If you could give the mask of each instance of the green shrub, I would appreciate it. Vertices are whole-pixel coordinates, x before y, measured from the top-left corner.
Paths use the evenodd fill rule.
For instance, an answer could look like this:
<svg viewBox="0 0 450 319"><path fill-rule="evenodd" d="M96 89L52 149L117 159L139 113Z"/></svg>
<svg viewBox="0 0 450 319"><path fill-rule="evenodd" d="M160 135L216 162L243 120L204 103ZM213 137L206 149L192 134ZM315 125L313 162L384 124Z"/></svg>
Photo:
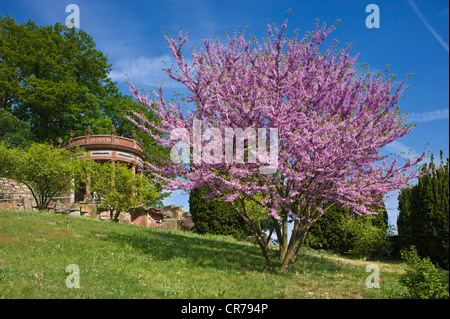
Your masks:
<svg viewBox="0 0 450 319"><path fill-rule="evenodd" d="M347 219L343 228L343 238L344 246L348 249L345 253L358 256L362 258L373 259L380 256L385 255L386 241L387 234L386 229L375 226L373 220L375 216L358 216Z"/></svg>
<svg viewBox="0 0 450 319"><path fill-rule="evenodd" d="M233 209L232 205L216 196L210 199L204 199L202 198L212 191L205 187L201 187L191 190L189 199L190 211L192 215L193 221L195 224L195 231L201 234L228 235L238 239L242 239L252 234L252 233L247 225L240 215Z"/></svg>
<svg viewBox="0 0 450 319"><path fill-rule="evenodd" d="M343 249L343 225L348 218L350 213L348 208L337 207L336 205L330 209L312 225L305 240L305 244L316 249L322 249L330 251L334 251L342 253L349 249Z"/></svg>
<svg viewBox="0 0 450 319"><path fill-rule="evenodd" d="M400 278L400 282L407 288L409 294L412 298L427 299L436 299L449 298L448 272L447 276L431 262L429 257L424 258L420 258L415 247L411 245L410 249L405 249L400 252L408 267L406 273Z"/></svg>
<svg viewBox="0 0 450 319"><path fill-rule="evenodd" d="M305 242L309 246L313 248L328 250L337 252L343 254L351 254L370 259L390 254L387 238L388 223L387 220L387 211L384 209L377 215L352 216L349 208L336 206L330 209L312 225Z"/></svg>

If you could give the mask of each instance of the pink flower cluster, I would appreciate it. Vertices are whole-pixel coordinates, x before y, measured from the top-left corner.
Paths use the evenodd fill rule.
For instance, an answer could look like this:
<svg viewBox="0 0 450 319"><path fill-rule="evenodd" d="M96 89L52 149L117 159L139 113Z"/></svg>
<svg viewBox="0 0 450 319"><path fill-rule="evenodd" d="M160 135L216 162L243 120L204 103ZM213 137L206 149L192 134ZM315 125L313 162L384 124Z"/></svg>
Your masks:
<svg viewBox="0 0 450 319"><path fill-rule="evenodd" d="M356 65L357 56L350 56L350 45L338 51L334 42L323 53L319 49L332 29L317 25L314 31L301 39L284 37L286 22L278 29L268 25L268 38L261 43L255 40L245 40L245 31L226 38L226 43L205 39L202 48L193 52L188 63L181 51L188 38L182 31L177 38L165 37L177 64L177 73L171 68L166 69L170 78L183 84L190 91L185 100L195 106L195 110L183 109L181 102L170 102L165 99L162 87L150 98L139 93L138 89L131 85L131 92L139 102L151 108L161 120L157 125L138 114L130 120L164 146L171 147L177 142L169 138L171 131L182 128L193 134L194 119L200 121L203 130L231 128L274 128L278 130L278 160L275 174L260 174L261 162L231 162L211 163L190 161L189 166L154 158L146 163L148 169L170 189L184 189L188 191L199 186L210 186L215 190L210 196L219 195L229 201L241 196L255 200L264 207L277 219L282 215L314 222L330 205L336 204L350 207L355 213L366 214L376 213L371 207L379 206L383 197L391 191L402 188L420 174L413 168L423 157L412 159L400 166L396 159L387 164L379 149L411 132L411 126L404 123L405 117L396 106L403 91L404 81L395 87L393 83L394 77L383 74L358 73ZM263 194L263 200L256 200L255 194ZM211 140L201 140L203 146Z"/></svg>

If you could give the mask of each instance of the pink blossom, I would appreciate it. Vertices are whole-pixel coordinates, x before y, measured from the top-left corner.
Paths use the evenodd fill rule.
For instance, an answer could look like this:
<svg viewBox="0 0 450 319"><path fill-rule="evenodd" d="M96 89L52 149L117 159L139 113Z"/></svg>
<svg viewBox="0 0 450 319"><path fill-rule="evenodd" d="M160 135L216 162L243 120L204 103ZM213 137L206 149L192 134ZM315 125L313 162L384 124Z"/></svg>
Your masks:
<svg viewBox="0 0 450 319"><path fill-rule="evenodd" d="M256 200L254 195L263 194L265 199L256 202L268 211L278 229L280 245L287 245L282 225L290 218L294 218L293 242L304 239L303 232L332 205L348 206L356 214L372 214L385 194L404 187L419 175L414 166L426 155L399 165L397 158L387 164L387 157L381 154L380 149L411 132L412 127L404 123L405 117L396 107L403 90L404 80L397 87L393 86L394 77L385 73L378 75L360 74L356 65L358 55L350 56L350 45L339 51L333 43L322 53L319 49L333 28L317 25L314 31L301 39L284 37L286 21L280 29L268 26L269 38L262 43L245 39L245 32L236 32L223 43L206 38L202 48L192 51L190 59L185 59L181 52L188 36L182 32L175 38L165 37L177 64L178 73L171 66L166 70L170 78L184 85L190 91L184 98L195 106L195 110L182 110L181 103L166 101L162 86L150 97L143 96L132 83L130 89L136 100L152 109L161 120L158 124L146 120L144 115L137 114L129 120L163 146L171 147L176 142L169 140L170 132L176 128L184 128L193 136L193 119L200 120L204 128L270 128L278 128L278 161L276 174L259 174L260 163L195 163L191 157L190 165L184 166L168 161L160 161L162 165L156 165L157 157L146 163L149 170L170 190L183 188L188 191L199 186L211 187L227 201L243 199ZM152 128L160 134L152 134ZM203 147L207 141L201 141Z"/></svg>

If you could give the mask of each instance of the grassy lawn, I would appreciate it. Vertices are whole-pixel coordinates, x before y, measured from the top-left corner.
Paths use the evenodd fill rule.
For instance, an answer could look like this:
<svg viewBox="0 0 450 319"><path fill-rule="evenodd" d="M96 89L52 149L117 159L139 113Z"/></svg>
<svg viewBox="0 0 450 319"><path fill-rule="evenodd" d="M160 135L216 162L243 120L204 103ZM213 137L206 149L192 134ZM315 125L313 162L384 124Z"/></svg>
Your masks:
<svg viewBox="0 0 450 319"><path fill-rule="evenodd" d="M294 298L299 299L334 298L406 298L406 289L399 284L398 277L405 269L401 262L367 261L322 251L303 248L289 272L282 274L274 274L264 271L265 262L258 246L240 242L228 237L204 235L178 231L170 231L102 221L81 217L71 217L70 232L66 231L66 216L45 212L0 212L0 298L245 298ZM365 282L367 275L366 266L372 263L380 267L381 289L366 288ZM66 266L76 264L80 271L80 288L66 288ZM278 252L273 249L274 260Z"/></svg>

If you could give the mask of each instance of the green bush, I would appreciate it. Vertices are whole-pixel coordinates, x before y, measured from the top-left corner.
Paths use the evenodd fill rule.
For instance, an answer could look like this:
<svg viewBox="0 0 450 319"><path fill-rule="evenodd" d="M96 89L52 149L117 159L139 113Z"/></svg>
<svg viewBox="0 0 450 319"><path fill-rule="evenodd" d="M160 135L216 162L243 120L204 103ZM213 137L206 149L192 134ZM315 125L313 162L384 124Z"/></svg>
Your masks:
<svg viewBox="0 0 450 319"><path fill-rule="evenodd" d="M448 272L446 276L443 271L439 269L431 262L429 257L424 258L420 258L415 247L413 245L408 249L401 250L401 255L407 265L407 272L400 278L400 282L407 288L409 294L412 298L427 299L438 299L449 298L449 293Z"/></svg>
<svg viewBox="0 0 450 319"><path fill-rule="evenodd" d="M387 239L386 241L387 234L386 229L375 226L374 220L375 216L357 216L352 218L347 219L343 228L343 237L342 241L347 249L345 253L365 258L370 260L386 254L385 250Z"/></svg>
<svg viewBox="0 0 450 319"><path fill-rule="evenodd" d="M62 192L72 190L78 185L74 185L73 180L81 180L82 173L83 161L78 160L75 154L63 148L58 148L48 144L33 143L28 147L24 149L16 148L8 148L4 142L0 142L0 175L13 179L26 185L31 191L38 210L46 210L48 207L53 197Z"/></svg>
<svg viewBox="0 0 450 319"><path fill-rule="evenodd" d="M304 244L316 249L321 249L343 253L342 245L343 247L342 239L343 225L348 218L350 213L348 208L344 208L336 206L330 209L313 224L312 224Z"/></svg>
<svg viewBox="0 0 450 319"><path fill-rule="evenodd" d="M211 199L203 199L203 197L212 191L207 188L202 187L191 190L189 200L190 209L195 227L195 231L202 234L229 235L235 238L240 239L244 238L252 234L249 228L240 215L233 209L232 205L216 196Z"/></svg>
<svg viewBox="0 0 450 319"><path fill-rule="evenodd" d="M387 211L383 210L376 215L351 216L350 208L337 206L337 205L329 210L312 225L305 242L309 246L313 248L323 249L344 254L351 254L370 259L389 254L387 238Z"/></svg>

